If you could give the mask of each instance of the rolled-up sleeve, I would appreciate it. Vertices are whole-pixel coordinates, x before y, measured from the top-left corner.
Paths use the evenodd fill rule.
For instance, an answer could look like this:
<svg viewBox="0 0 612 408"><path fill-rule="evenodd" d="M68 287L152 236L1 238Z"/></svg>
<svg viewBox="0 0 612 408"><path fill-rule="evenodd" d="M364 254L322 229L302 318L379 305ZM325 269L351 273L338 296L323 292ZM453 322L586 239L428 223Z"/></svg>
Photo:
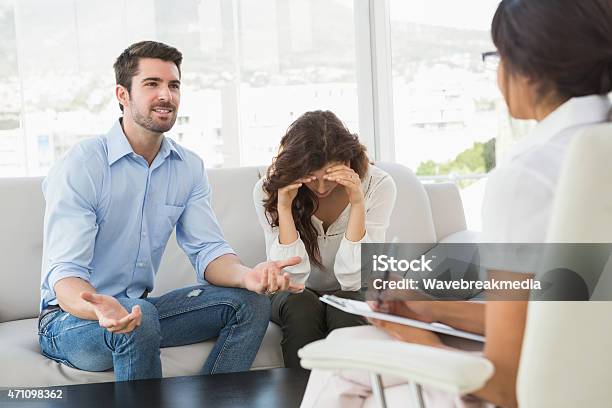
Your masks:
<svg viewBox="0 0 612 408"><path fill-rule="evenodd" d="M90 170L76 154L68 154L49 174L43 183L43 193L45 197L45 210L43 240L44 262L42 268L42 280L43 298L55 298L54 286L59 280L70 277L76 277L89 281L94 250L95 240L98 229L95 211L98 193Z"/></svg>
<svg viewBox="0 0 612 408"><path fill-rule="evenodd" d="M210 262L225 254L236 254L225 240L220 226L211 206L211 198L212 194L207 175L202 161L194 177L194 185L191 193L186 203L185 208L177 223L177 242L189 259L195 270L199 283L205 284L205 271Z"/></svg>
<svg viewBox="0 0 612 408"><path fill-rule="evenodd" d="M301 257L302 261L297 265L284 268L286 272L290 274L292 284L300 285L304 285L310 273L310 261L305 246L298 233L298 238L293 242L289 244L281 244L279 240L279 231L278 227L272 227L268 221L263 204L264 197L264 193L262 188L263 180L260 180L255 186L253 193L253 199L256 213L260 224L264 233L266 249L267 260L272 261L282 260L297 256Z"/></svg>
<svg viewBox="0 0 612 408"><path fill-rule="evenodd" d="M356 242L348 240L345 235L342 239L334 263L334 273L343 290L348 291L358 291L361 287L361 243L380 243L385 242L385 238L386 232L389 226L390 218L395 204L396 196L396 187L395 183L391 177L387 175L380 180L377 185L373 187L366 197L365 223L366 231L361 240Z"/></svg>

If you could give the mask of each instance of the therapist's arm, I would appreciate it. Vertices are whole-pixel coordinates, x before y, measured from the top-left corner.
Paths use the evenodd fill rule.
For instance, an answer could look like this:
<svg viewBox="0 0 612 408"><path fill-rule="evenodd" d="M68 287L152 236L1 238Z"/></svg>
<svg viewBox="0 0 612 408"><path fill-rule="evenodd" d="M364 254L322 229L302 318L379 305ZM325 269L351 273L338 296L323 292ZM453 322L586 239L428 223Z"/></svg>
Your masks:
<svg viewBox="0 0 612 408"><path fill-rule="evenodd" d="M453 327L457 329L480 334L484 334L485 330L485 303L466 301L439 301L437 302L432 302L432 308L433 320Z"/></svg>
<svg viewBox="0 0 612 408"><path fill-rule="evenodd" d="M426 322L439 322L450 326L457 329L480 334L484 334L485 330L485 305L479 302L461 301L406 300L387 300L379 304L376 302L368 302L373 310L392 314Z"/></svg>

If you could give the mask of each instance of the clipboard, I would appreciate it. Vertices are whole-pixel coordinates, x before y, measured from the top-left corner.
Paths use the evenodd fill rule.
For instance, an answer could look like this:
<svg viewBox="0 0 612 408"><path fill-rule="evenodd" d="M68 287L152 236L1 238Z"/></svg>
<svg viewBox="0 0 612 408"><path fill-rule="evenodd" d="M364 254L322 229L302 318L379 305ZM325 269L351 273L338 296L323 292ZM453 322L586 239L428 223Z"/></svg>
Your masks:
<svg viewBox="0 0 612 408"><path fill-rule="evenodd" d="M481 335L465 331L455 329L450 326L435 322L433 323L427 323L420 321L399 316L373 311L366 302L341 298L331 295L324 295L319 298L322 302L346 312L352 314L379 319L427 330L452 336L459 337L484 343L486 338Z"/></svg>

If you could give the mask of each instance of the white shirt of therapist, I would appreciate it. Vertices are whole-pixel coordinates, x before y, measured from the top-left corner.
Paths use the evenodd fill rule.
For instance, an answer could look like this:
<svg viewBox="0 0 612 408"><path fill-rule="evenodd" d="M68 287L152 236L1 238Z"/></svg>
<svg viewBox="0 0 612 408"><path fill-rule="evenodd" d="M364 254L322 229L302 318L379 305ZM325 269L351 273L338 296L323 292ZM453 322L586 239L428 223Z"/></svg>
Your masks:
<svg viewBox="0 0 612 408"><path fill-rule="evenodd" d="M609 121L612 106L607 96L597 95L571 98L537 124L532 133L515 146L504 163L490 173L485 192L482 209L483 242L528 243L540 243L545 241L552 210L553 198L561 169L568 148L573 138L582 128Z"/></svg>

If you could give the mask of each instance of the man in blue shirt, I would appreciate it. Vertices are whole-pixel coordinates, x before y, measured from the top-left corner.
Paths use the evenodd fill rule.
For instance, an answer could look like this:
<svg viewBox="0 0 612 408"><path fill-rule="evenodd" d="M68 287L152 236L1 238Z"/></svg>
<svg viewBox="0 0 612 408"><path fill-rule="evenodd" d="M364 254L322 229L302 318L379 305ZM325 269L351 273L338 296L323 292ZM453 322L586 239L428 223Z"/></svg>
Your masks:
<svg viewBox="0 0 612 408"><path fill-rule="evenodd" d="M249 370L269 323L270 303L265 294L281 290L300 291L302 287L292 286L282 268L299 263L300 258L262 263L252 268L242 265L224 238L210 204L211 192L202 159L163 135L175 122L180 99L180 66L183 55L174 48L151 40L130 45L115 61L116 93L123 115L106 135L83 141L72 148L63 159L54 165L43 185L46 202L41 290L40 345L45 356L72 367L90 371L102 371L114 368L116 381L161 377L160 347L178 346L218 338L202 369L203 374ZM175 226L178 242L194 266L200 285L176 290L159 297L149 297L165 246Z"/></svg>

